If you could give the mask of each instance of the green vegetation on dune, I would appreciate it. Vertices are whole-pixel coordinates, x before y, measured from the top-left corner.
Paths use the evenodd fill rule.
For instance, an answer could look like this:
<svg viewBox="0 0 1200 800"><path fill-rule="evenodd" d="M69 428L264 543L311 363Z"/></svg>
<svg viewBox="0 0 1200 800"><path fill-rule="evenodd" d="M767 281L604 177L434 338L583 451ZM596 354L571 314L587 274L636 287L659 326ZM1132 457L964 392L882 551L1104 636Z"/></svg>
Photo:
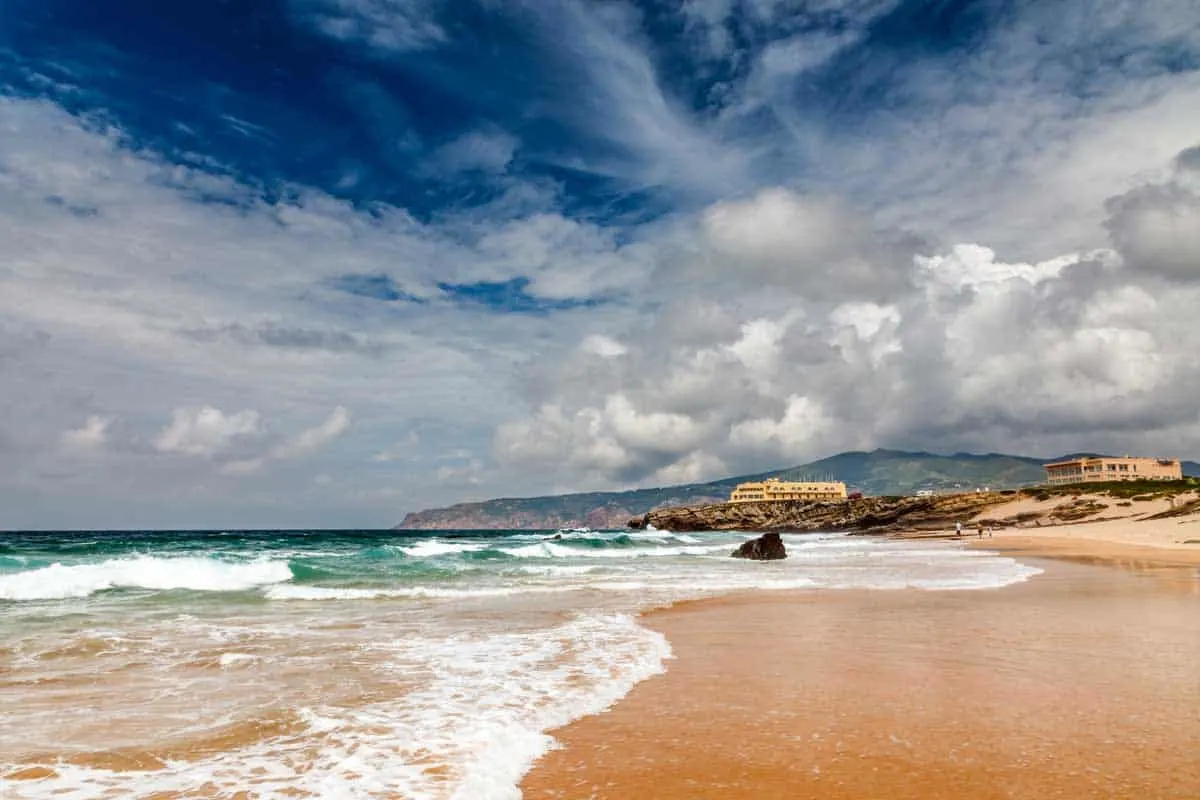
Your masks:
<svg viewBox="0 0 1200 800"><path fill-rule="evenodd" d="M1083 494L1102 495L1134 501L1144 501L1169 498L1200 488L1200 478L1188 477L1178 481L1144 480L1098 482L1056 485L1042 485L1026 488L1021 492L1039 500L1045 500L1051 497L1068 496L1075 496Z"/></svg>

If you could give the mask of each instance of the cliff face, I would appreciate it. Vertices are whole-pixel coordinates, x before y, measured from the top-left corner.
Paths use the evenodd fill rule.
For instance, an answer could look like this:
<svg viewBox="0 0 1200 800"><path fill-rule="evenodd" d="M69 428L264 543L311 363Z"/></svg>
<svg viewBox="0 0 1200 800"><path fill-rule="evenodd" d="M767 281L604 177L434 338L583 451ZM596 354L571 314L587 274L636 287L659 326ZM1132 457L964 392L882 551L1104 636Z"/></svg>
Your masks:
<svg viewBox="0 0 1200 800"><path fill-rule="evenodd" d="M729 503L659 509L628 521L631 527L642 528L651 525L660 530L681 531L733 530L756 531L844 531L879 532L898 530L946 529L989 507L1010 501L1012 496L993 491L928 497L875 497L833 502L785 501L781 502Z"/></svg>

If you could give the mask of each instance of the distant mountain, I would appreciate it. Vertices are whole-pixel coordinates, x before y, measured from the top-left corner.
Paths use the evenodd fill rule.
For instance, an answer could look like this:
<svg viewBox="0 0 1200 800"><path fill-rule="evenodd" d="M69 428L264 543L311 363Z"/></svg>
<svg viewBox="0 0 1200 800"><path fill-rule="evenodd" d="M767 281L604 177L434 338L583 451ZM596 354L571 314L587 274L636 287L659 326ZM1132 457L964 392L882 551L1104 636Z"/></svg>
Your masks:
<svg viewBox="0 0 1200 800"><path fill-rule="evenodd" d="M616 492L595 492L527 498L503 498L410 513L396 528L402 529L549 529L586 526L593 528L624 527L630 518L667 506L724 502L738 483L776 476L783 479L826 478L845 481L851 489L869 495L910 494L926 488L937 491L967 490L985 486L994 489L1014 488L1042 482L1044 460L993 453L981 455L962 453L948 456L919 452L876 450L871 452L851 451L803 465L758 474L735 476L711 482Z"/></svg>
<svg viewBox="0 0 1200 800"><path fill-rule="evenodd" d="M1200 477L1200 463L1191 461L1184 461L1182 464L1182 468L1183 474L1187 477Z"/></svg>

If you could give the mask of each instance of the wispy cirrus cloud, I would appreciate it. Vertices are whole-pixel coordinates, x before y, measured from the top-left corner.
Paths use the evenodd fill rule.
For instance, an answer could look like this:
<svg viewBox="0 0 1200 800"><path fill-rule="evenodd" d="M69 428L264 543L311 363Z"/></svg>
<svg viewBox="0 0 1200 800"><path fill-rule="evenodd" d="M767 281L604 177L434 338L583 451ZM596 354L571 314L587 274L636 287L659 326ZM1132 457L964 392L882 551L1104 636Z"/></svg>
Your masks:
<svg viewBox="0 0 1200 800"><path fill-rule="evenodd" d="M291 11L302 23L325 35L346 43L362 45L386 53L419 51L432 47L447 40L447 33L434 16L441 3L436 0L289 0Z"/></svg>

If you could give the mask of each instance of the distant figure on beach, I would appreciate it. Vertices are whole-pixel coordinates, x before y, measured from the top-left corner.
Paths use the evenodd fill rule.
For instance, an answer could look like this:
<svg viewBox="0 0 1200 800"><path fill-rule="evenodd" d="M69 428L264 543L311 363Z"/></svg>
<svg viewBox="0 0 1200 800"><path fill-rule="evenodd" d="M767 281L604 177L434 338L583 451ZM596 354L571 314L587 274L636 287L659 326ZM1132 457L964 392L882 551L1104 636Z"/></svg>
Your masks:
<svg viewBox="0 0 1200 800"><path fill-rule="evenodd" d="M956 521L955 526L956 536L962 536L962 525L961 521Z"/></svg>
<svg viewBox="0 0 1200 800"><path fill-rule="evenodd" d="M977 530L978 538L983 538L984 526L982 521L977 521Z"/></svg>

